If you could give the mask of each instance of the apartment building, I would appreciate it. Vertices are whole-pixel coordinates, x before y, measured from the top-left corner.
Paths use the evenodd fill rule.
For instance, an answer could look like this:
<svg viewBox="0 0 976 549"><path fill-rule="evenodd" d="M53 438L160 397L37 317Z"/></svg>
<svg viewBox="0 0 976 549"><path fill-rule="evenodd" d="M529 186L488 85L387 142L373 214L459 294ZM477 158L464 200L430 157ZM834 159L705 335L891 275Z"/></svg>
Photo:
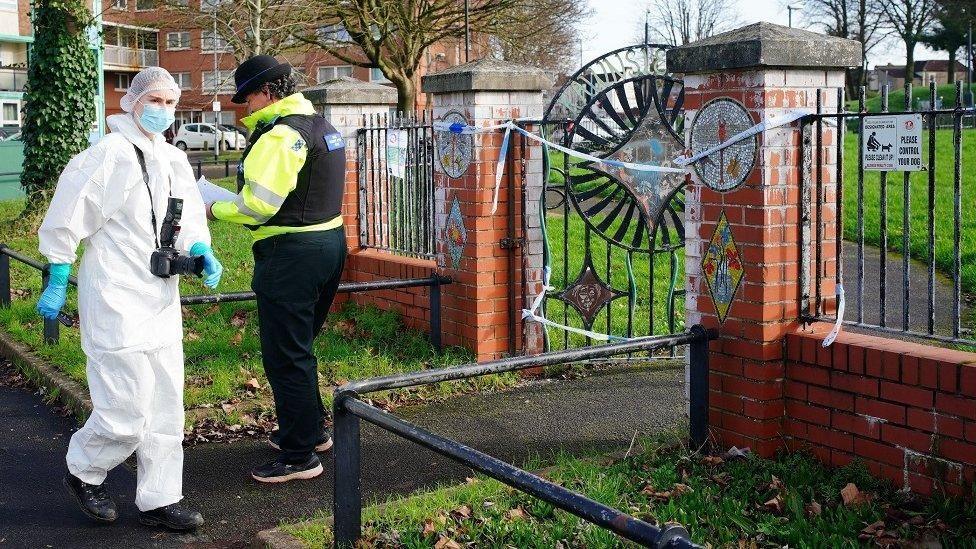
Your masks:
<svg viewBox="0 0 976 549"><path fill-rule="evenodd" d="M171 72L181 87L182 95L177 116L178 125L194 122L214 122L237 125L246 112L244 107L230 103L234 90L233 73L237 63L227 43L210 29L173 27L156 0L101 0L103 19L103 64L105 88L105 115L120 112L118 105L132 78L139 70L149 66L162 66ZM17 127L21 122L20 106L22 102L29 47L33 39L29 18L30 0L0 0L0 100L2 104L2 125ZM284 56L295 68L302 87L313 85L340 77L352 77L366 81L388 83L380 70L360 67L346 63L319 49ZM431 46L421 64L417 80L424 74L441 70L465 61L463 40L451 40ZM349 37L341 27L323 28L323 33L341 40ZM471 59L481 56L481 48L475 45ZM420 96L415 107L425 108L425 98ZM212 106L218 101L220 111L215 113Z"/></svg>
<svg viewBox="0 0 976 549"><path fill-rule="evenodd" d="M21 110L24 94L24 87L27 77L27 68L28 48L33 40L27 13L28 0L0 0L0 129L0 139L5 133L14 131L21 126L22 119Z"/></svg>

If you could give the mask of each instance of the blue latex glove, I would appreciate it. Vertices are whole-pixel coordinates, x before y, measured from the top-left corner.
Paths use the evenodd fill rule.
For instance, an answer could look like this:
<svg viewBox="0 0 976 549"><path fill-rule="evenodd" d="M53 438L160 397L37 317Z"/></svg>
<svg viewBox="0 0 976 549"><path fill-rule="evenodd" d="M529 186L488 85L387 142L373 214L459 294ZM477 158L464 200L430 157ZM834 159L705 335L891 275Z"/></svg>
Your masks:
<svg viewBox="0 0 976 549"><path fill-rule="evenodd" d="M49 281L37 304L37 311L43 317L49 319L56 319L66 301L66 292L70 270L70 264L50 264L49 269Z"/></svg>
<svg viewBox="0 0 976 549"><path fill-rule="evenodd" d="M194 256L203 256L204 260L204 284L211 289L215 289L219 283L223 270L221 263L216 259L210 246L202 242L196 242L190 249L190 254Z"/></svg>

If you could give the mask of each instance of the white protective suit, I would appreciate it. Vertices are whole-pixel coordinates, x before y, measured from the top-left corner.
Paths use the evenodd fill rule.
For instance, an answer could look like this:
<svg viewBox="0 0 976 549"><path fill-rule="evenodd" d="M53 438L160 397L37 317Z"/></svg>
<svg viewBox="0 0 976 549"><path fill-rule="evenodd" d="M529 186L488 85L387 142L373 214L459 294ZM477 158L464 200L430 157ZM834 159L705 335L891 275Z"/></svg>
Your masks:
<svg viewBox="0 0 976 549"><path fill-rule="evenodd" d="M87 357L87 375L94 411L83 427L72 436L67 455L68 471L88 484L101 484L109 471L136 451L138 463L136 506L144 512L182 500L183 381L182 320L177 276L166 279L152 275L148 266L155 246L148 193L133 144L144 152L157 222L162 224L169 195L184 199L180 234L175 246L185 254L196 241L211 245L202 201L185 153L167 143L161 135L146 137L131 114L116 114L106 119L112 132L71 160L65 169L39 232L40 251L52 263L73 263L80 243L86 244L78 273L78 298L82 347Z"/></svg>

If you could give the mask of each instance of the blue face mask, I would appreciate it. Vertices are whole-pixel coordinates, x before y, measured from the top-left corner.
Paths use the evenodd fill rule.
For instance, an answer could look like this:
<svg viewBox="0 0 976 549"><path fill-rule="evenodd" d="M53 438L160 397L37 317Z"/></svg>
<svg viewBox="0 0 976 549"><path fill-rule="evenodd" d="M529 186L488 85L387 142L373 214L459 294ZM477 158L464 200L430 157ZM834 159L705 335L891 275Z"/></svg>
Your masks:
<svg viewBox="0 0 976 549"><path fill-rule="evenodd" d="M165 107L160 107L152 105L145 105L139 119L141 126L147 131L153 133L162 133L175 122L175 114Z"/></svg>

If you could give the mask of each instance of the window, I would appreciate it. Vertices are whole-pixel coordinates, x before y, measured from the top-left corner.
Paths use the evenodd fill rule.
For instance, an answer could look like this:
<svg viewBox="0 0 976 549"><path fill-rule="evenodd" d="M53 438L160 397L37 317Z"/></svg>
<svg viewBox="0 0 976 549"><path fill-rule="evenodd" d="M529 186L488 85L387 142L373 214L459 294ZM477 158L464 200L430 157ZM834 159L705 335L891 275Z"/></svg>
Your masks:
<svg viewBox="0 0 976 549"><path fill-rule="evenodd" d="M16 13L18 10L18 4L17 0L0 0L0 10L5 11L11 11Z"/></svg>
<svg viewBox="0 0 976 549"><path fill-rule="evenodd" d="M20 122L19 117L19 109L17 103L4 102L2 105L2 119L0 122L3 126L10 125L14 125L19 126Z"/></svg>
<svg viewBox="0 0 976 549"><path fill-rule="evenodd" d="M215 51L222 52L227 52L232 51L226 39L219 35L215 35L213 31L203 31L201 35L201 51L211 53Z"/></svg>
<svg viewBox="0 0 976 549"><path fill-rule="evenodd" d="M113 0L112 5L114 9L122 10L126 10L127 8L127 0Z"/></svg>
<svg viewBox="0 0 976 549"><path fill-rule="evenodd" d="M181 90L185 90L192 89L191 73L187 72L180 72L176 73L171 73L178 85Z"/></svg>
<svg viewBox="0 0 976 549"><path fill-rule="evenodd" d="M342 66L320 66L317 70L317 82L321 83L336 79L345 76L350 78L353 74L353 67L348 65Z"/></svg>
<svg viewBox="0 0 976 549"><path fill-rule="evenodd" d="M131 76L127 73L117 73L116 90L121 91L126 91L130 84L130 80Z"/></svg>
<svg viewBox="0 0 976 549"><path fill-rule="evenodd" d="M136 11L146 11L153 10L157 7L156 4L156 0L136 0Z"/></svg>
<svg viewBox="0 0 976 549"><path fill-rule="evenodd" d="M336 24L332 25L327 25L319 28L319 35L320 39L326 42L350 42L351 38L349 32L340 24Z"/></svg>
<svg viewBox="0 0 976 549"><path fill-rule="evenodd" d="M381 68L370 68L370 82L388 83L390 82L383 74Z"/></svg>
<svg viewBox="0 0 976 549"><path fill-rule="evenodd" d="M179 32L169 32L166 36L166 49L170 50L189 49L191 44L190 32L185 31Z"/></svg>
<svg viewBox="0 0 976 549"><path fill-rule="evenodd" d="M226 70L217 72L216 84L217 86L217 93L222 94L233 94L236 90L233 76L234 70ZM202 91L206 94L213 94L215 86L215 75L213 71L204 71L203 76Z"/></svg>

